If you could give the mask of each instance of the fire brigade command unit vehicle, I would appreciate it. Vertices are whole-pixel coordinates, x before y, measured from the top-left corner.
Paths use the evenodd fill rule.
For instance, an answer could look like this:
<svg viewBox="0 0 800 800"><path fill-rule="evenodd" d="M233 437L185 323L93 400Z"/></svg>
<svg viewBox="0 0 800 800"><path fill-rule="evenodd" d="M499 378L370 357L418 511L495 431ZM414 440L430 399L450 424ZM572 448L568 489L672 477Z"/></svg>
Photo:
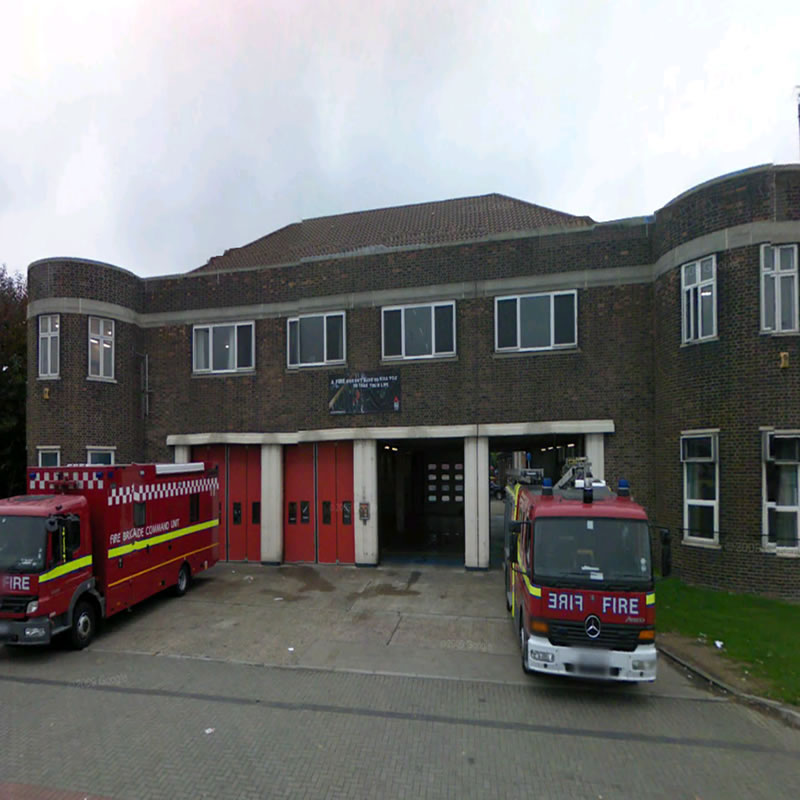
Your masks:
<svg viewBox="0 0 800 800"><path fill-rule="evenodd" d="M92 640L99 620L126 609L169 586L179 595L185 592L191 577L218 561L218 475L204 463L172 464L81 466L27 469L28 495L0 500L0 642L12 644L45 644L60 632L68 632L74 647L83 648Z"/></svg>
<svg viewBox="0 0 800 800"><path fill-rule="evenodd" d="M631 499L627 482L621 479L616 495L591 475L591 465L585 458L571 459L557 486L532 470L522 470L517 483L506 487L505 563L506 599L521 646L523 671L625 681L654 681L656 676L655 601L648 522L645 510Z"/></svg>

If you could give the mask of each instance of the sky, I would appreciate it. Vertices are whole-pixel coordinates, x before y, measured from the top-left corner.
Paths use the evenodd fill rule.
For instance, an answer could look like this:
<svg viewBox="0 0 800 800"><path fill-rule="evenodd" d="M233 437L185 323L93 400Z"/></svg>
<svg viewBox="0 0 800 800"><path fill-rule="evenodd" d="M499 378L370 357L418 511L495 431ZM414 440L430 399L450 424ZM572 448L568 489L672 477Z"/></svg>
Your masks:
<svg viewBox="0 0 800 800"><path fill-rule="evenodd" d="M764 163L796 163L800 158L797 89L800 79L800 1L683 0L627 2L612 0L336 0L0 0L0 263L17 272L41 257L72 256L108 262L144 276L187 272L212 257L304 218L496 192L600 221L651 214L683 191L725 173Z"/></svg>

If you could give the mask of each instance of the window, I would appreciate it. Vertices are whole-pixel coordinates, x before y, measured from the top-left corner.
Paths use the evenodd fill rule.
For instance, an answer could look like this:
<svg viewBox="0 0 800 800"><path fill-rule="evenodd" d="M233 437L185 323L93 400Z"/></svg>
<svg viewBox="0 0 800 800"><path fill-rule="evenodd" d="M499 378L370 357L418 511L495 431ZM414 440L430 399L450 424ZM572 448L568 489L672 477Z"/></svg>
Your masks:
<svg viewBox="0 0 800 800"><path fill-rule="evenodd" d="M135 527L144 527L146 523L146 502L133 502L133 522Z"/></svg>
<svg viewBox="0 0 800 800"><path fill-rule="evenodd" d="M193 372L198 373L209 373L247 371L254 369L254 321L243 323L211 325L198 325L193 327Z"/></svg>
<svg viewBox="0 0 800 800"><path fill-rule="evenodd" d="M776 246L766 244L761 247L761 328L762 332L781 332L798 331L798 248L797 244Z"/></svg>
<svg viewBox="0 0 800 800"><path fill-rule="evenodd" d="M800 548L800 432L784 432L776 431L765 433L764 464L764 499L762 533L762 544L769 549Z"/></svg>
<svg viewBox="0 0 800 800"><path fill-rule="evenodd" d="M716 256L712 255L694 262L682 265L682 320L683 334L682 339L684 343L699 341L715 337L717 333L716 304Z"/></svg>
<svg viewBox="0 0 800 800"><path fill-rule="evenodd" d="M322 365L330 363L342 363L345 359L344 311L323 314L298 317L289 319L287 323L287 361L290 366L303 366Z"/></svg>
<svg viewBox="0 0 800 800"><path fill-rule="evenodd" d="M89 377L114 380L114 334L115 324L113 320L94 317L89 317L89 366L88 371Z"/></svg>
<svg viewBox="0 0 800 800"><path fill-rule="evenodd" d="M55 315L44 315L39 317L39 377L59 377L59 354L60 318L56 313Z"/></svg>
<svg viewBox="0 0 800 800"><path fill-rule="evenodd" d="M577 290L570 291L495 298L495 350L500 351L526 351L543 350L577 346Z"/></svg>
<svg viewBox="0 0 800 800"><path fill-rule="evenodd" d="M693 432L681 435L681 459L683 463L684 481L684 501L683 518L684 540L718 543L718 432Z"/></svg>
<svg viewBox="0 0 800 800"><path fill-rule="evenodd" d="M452 355L456 353L455 334L455 303L451 301L435 304L395 307L387 307L382 310L382 353L384 359L396 359L427 358Z"/></svg>
<svg viewBox="0 0 800 800"><path fill-rule="evenodd" d="M38 447L38 467L51 467L60 466L60 448L52 447Z"/></svg>
<svg viewBox="0 0 800 800"><path fill-rule="evenodd" d="M114 465L114 448L103 448L87 447L87 464L92 465Z"/></svg>

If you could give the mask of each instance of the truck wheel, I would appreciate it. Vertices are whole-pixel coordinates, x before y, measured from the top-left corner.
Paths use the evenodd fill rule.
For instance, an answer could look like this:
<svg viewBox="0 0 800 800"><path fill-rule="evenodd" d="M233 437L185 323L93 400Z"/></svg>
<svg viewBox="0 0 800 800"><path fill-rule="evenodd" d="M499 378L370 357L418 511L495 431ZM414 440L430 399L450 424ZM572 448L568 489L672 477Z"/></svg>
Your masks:
<svg viewBox="0 0 800 800"><path fill-rule="evenodd" d="M177 583L174 588L174 592L176 596L183 596L186 592L188 588L190 580L190 571L187 564L183 564L179 572Z"/></svg>
<svg viewBox="0 0 800 800"><path fill-rule="evenodd" d="M71 644L74 649L83 649L90 643L95 633L96 619L96 614L94 606L88 601L82 600L77 603L73 613L70 635Z"/></svg>
<svg viewBox="0 0 800 800"><path fill-rule="evenodd" d="M532 672L528 665L527 655L528 645L528 636L525 631L524 626L520 618L520 637L521 655L522 669L527 674L531 674Z"/></svg>

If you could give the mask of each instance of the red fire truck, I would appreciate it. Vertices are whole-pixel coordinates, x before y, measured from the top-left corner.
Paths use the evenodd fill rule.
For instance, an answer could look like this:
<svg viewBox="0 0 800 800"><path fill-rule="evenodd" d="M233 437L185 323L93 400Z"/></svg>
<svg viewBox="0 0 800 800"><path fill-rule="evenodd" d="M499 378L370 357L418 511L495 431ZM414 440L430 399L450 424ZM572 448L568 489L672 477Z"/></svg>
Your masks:
<svg viewBox="0 0 800 800"><path fill-rule="evenodd" d="M554 488L550 479L543 479L538 486L523 481L506 487L506 600L520 644L523 670L527 673L545 673L623 681L648 682L656 679L655 602L648 520L643 508L631 500L628 482L621 480L616 494L591 475L591 464L584 458L570 460L566 473Z"/></svg>
<svg viewBox="0 0 800 800"><path fill-rule="evenodd" d="M100 619L109 617L168 587L183 595L192 576L218 561L218 475L203 462L184 464L81 466L28 469L27 486L29 494L0 500L0 642L14 644L46 644L57 634L68 631L73 647L82 648L90 643Z"/></svg>

